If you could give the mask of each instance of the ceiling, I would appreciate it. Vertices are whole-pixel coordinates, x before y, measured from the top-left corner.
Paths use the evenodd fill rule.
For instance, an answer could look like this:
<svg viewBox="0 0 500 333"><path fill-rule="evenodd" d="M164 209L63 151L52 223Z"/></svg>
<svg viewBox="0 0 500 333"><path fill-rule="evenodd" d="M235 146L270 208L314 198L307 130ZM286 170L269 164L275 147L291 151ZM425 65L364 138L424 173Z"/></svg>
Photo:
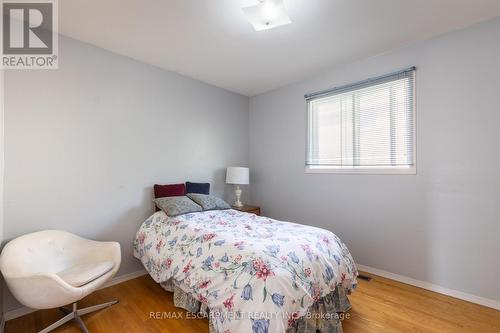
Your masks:
<svg viewBox="0 0 500 333"><path fill-rule="evenodd" d="M255 4L256 0L59 0L59 27L62 34L135 59L169 70L248 96L260 94L312 76L324 69L371 56L443 33L468 26L481 21L500 16L500 0L284 0L293 24L257 33L246 19L240 7Z"/></svg>

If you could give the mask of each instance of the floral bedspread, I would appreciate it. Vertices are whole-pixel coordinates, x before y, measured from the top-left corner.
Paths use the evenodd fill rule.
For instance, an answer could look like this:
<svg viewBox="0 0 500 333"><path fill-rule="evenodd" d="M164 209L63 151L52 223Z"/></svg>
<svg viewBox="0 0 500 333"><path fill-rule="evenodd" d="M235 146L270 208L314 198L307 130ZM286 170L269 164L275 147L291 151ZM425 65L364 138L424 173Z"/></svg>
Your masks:
<svg viewBox="0 0 500 333"><path fill-rule="evenodd" d="M309 307L320 298L332 292L339 285L345 288L348 292L356 286L357 268L347 248L338 237L331 232L323 229L271 219L233 210L222 210L192 213L170 218L163 211L157 212L144 222L137 233L134 243L134 255L139 259L156 282L161 283L172 279L186 292L208 305L212 323L218 333L274 333L283 332L298 318L306 314Z"/></svg>

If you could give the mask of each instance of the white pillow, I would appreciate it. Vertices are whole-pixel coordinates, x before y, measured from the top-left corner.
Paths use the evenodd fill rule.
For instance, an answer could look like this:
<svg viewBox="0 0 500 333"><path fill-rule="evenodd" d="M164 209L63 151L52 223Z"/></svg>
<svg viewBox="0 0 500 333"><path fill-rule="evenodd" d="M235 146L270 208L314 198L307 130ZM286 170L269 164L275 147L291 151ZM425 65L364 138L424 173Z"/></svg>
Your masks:
<svg viewBox="0 0 500 333"><path fill-rule="evenodd" d="M80 287L95 280L100 277L112 270L114 266L114 262L110 261L103 261L99 262L91 263L86 264L76 265L57 273L58 276L62 278L66 282L75 287Z"/></svg>

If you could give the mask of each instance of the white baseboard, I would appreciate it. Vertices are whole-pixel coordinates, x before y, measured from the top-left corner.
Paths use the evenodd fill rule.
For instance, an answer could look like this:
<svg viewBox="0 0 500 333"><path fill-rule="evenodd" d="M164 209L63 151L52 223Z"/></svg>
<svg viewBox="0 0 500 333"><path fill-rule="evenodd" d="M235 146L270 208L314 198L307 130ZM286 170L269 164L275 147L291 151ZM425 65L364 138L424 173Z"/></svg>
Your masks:
<svg viewBox="0 0 500 333"><path fill-rule="evenodd" d="M13 310L8 311L4 313L4 320L6 321L20 317L33 312L37 310L35 310L27 307L22 306L24 307L17 308Z"/></svg>
<svg viewBox="0 0 500 333"><path fill-rule="evenodd" d="M147 271L143 269L138 271L122 275L115 277L104 284L97 290L102 289L124 282L147 274ZM33 312L37 310L26 307L21 307L19 308L5 312L3 317L5 321L6 321L20 317Z"/></svg>
<svg viewBox="0 0 500 333"><path fill-rule="evenodd" d="M500 301L489 299L460 291L455 290L444 287L428 282L415 279L401 275L378 269L363 265L358 264L357 267L361 271L373 274L386 278L421 288L442 294L463 300L481 305L495 309L500 311Z"/></svg>

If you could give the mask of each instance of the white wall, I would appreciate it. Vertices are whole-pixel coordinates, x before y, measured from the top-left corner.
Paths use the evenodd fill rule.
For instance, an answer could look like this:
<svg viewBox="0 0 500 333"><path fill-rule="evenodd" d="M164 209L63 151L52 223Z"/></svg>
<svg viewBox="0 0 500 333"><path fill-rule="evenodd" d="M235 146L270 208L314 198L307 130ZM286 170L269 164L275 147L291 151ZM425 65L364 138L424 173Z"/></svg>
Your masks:
<svg viewBox="0 0 500 333"><path fill-rule="evenodd" d="M339 235L348 245L358 263L495 300L500 300L500 196L500 130L500 18L465 30L451 33L420 44L330 70L311 79L250 99L250 167L252 171L252 200L263 207L264 213L273 217L327 228ZM417 66L417 175L360 175L304 174L306 139L306 106L303 94L354 82L412 66Z"/></svg>
<svg viewBox="0 0 500 333"><path fill-rule="evenodd" d="M0 69L0 243L1 245L4 239L3 231L4 229L4 196L3 198L4 190L4 71ZM4 288L6 288L2 275L0 278L0 333L4 332L3 331L4 315Z"/></svg>
<svg viewBox="0 0 500 333"><path fill-rule="evenodd" d="M7 240L25 233L51 228L62 229L93 239L120 241L122 249L122 265L118 275L140 270L142 266L132 255L132 243L139 226L152 212L152 184L157 183L169 183L189 181L211 182L212 192L221 196L230 191L224 186L224 172L227 165L248 165L248 98L87 45L68 38L60 37L59 70L9 71L5 74L5 235ZM10 310L17 305L10 301L5 310Z"/></svg>
<svg viewBox="0 0 500 333"><path fill-rule="evenodd" d="M0 69L0 243L4 240L3 234L4 226L4 173L4 71ZM4 304L0 301L0 307ZM0 287L1 290L1 284Z"/></svg>

